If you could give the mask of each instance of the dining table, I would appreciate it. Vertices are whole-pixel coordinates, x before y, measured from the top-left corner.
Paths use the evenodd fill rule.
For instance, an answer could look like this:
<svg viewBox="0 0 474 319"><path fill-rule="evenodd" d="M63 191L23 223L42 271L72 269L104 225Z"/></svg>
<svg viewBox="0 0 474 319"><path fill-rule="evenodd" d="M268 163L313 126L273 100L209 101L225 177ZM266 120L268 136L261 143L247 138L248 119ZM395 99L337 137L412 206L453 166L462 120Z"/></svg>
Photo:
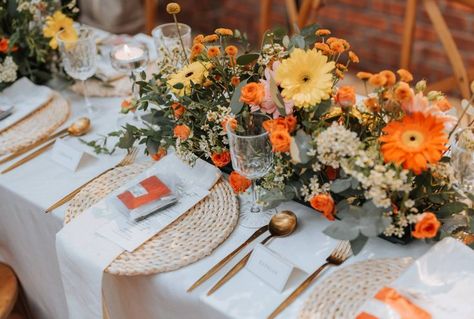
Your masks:
<svg viewBox="0 0 474 319"><path fill-rule="evenodd" d="M240 259L234 259L209 280L189 294L186 290L210 268L248 238L255 230L238 225L227 239L207 257L177 270L152 275L120 276L105 273L102 284L104 305L112 319L131 318L194 318L198 319L229 318L266 318L277 305L283 301L304 278L322 264L337 244L336 240L324 235L323 230L331 223L319 213L308 207L294 201L287 201L277 207L277 211L290 210L296 214L299 226L291 236L272 240L267 247L292 264L295 269L283 291L276 291L245 268L214 294L207 296L205 292ZM15 270L27 299L29 308L34 319L67 319L69 311L80 315L82 308L68 309L60 272L56 248L56 234L63 228L67 203L48 214L45 209L59 199L98 174L115 165L123 158L125 151L119 149L112 155L87 154L74 172L51 160L51 149L35 159L5 174L0 175L0 261L9 264ZM361 252L344 263L345 267L362 260L383 258L406 257L418 258L430 248L431 244L420 241L412 242L406 245L395 244L381 238L371 238ZM98 112L91 117L92 129L83 139L92 140L119 128L117 122L122 98L116 97L90 98ZM297 318L299 310L307 297L316 286L338 267L332 267L319 278L290 306L282 312L278 318ZM72 113L64 127L77 118L87 115L82 97L72 92L66 85L58 91L71 103ZM152 161L147 155L138 156L137 161ZM256 241L237 256L242 257L255 245ZM90 153L86 146L78 142L78 146ZM346 300L337 300L342 304ZM6 163L0 169L6 168Z"/></svg>

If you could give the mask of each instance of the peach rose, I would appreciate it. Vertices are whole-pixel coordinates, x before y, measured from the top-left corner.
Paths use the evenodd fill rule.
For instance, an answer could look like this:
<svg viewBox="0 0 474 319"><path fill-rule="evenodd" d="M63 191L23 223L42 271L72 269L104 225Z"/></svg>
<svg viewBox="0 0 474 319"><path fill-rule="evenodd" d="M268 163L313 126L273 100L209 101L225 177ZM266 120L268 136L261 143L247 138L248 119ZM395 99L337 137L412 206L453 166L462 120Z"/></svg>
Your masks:
<svg viewBox="0 0 474 319"><path fill-rule="evenodd" d="M336 94L335 98L335 102L341 106L341 107L346 108L355 105L356 101L355 91L354 87L348 86L344 86L339 88Z"/></svg>
<svg viewBox="0 0 474 319"><path fill-rule="evenodd" d="M230 174L229 178L229 182L235 193L241 193L246 191L251 185L251 180L250 180L234 171Z"/></svg>
<svg viewBox="0 0 474 319"><path fill-rule="evenodd" d="M334 214L335 210L335 204L333 198L328 194L320 194L316 195L310 199L310 204L312 208L322 213L328 220L333 221L335 220Z"/></svg>
<svg viewBox="0 0 474 319"><path fill-rule="evenodd" d="M211 159L215 166L219 167L223 167L230 163L230 159L231 160L229 151L222 151L219 153L215 153L211 155Z"/></svg>
<svg viewBox="0 0 474 319"><path fill-rule="evenodd" d="M451 109L452 107L452 106L449 101L445 98L441 98L440 100L436 101L436 106L440 111L445 112Z"/></svg>
<svg viewBox="0 0 474 319"><path fill-rule="evenodd" d="M291 137L287 130L283 130L279 129L281 130L273 130L270 134L270 140L274 152L289 152L290 149Z"/></svg>
<svg viewBox="0 0 474 319"><path fill-rule="evenodd" d="M401 81L406 82L411 82L413 80L413 76L408 70L404 69L399 69L397 72L397 73L399 76Z"/></svg>
<svg viewBox="0 0 474 319"><path fill-rule="evenodd" d="M185 108L183 105L177 102L176 102L172 104L171 107L173 111L175 118L180 118L184 113L186 109Z"/></svg>
<svg viewBox="0 0 474 319"><path fill-rule="evenodd" d="M250 105L260 105L262 102L265 96L265 92L264 85L261 83L252 82L245 85L241 90L241 94L240 101L241 101Z"/></svg>
<svg viewBox="0 0 474 319"><path fill-rule="evenodd" d="M405 102L410 101L413 97L413 92L407 82L399 82L395 90L395 98L400 102Z"/></svg>
<svg viewBox="0 0 474 319"><path fill-rule="evenodd" d="M164 148L159 148L159 150L154 154L149 155L151 156L151 158L155 161L157 161L164 157L167 153L166 149Z"/></svg>
<svg viewBox="0 0 474 319"><path fill-rule="evenodd" d="M430 212L425 212L420 216L420 220L416 223L415 228L412 232L413 237L420 239L428 238L432 238L436 236L441 225L441 224L434 214Z"/></svg>
<svg viewBox="0 0 474 319"><path fill-rule="evenodd" d="M190 128L186 125L182 124L184 125L176 125L173 131L175 137L180 139L184 141L185 140L189 137L191 132Z"/></svg>

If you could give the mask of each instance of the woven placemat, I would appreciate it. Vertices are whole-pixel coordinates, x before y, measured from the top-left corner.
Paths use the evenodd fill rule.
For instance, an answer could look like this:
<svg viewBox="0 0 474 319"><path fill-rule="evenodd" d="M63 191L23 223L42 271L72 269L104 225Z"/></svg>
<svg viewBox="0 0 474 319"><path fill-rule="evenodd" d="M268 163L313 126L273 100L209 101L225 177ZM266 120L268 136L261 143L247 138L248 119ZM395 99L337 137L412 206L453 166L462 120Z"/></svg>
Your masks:
<svg viewBox="0 0 474 319"><path fill-rule="evenodd" d="M389 284L399 277L404 270L413 262L413 258L408 257L404 258L378 259L359 262L337 270L319 284L317 284L314 290L305 302L299 313L298 319L351 319L355 318L359 309L368 298L372 297L384 286Z"/></svg>
<svg viewBox="0 0 474 319"><path fill-rule="evenodd" d="M132 83L129 78L125 76L112 82L106 83L94 78L87 80L87 92L89 96L96 97L124 97L130 95L131 91ZM71 90L77 94L84 95L84 88L81 82L76 82L71 86Z"/></svg>
<svg viewBox="0 0 474 319"><path fill-rule="evenodd" d="M239 213L238 200L228 183L221 179L211 190L210 194L202 201L163 230L153 237L132 253L125 251L113 261L106 270L109 274L130 276L137 275L146 275L175 270L195 262L207 256L229 236L237 224ZM66 211L65 223L67 223L86 209L99 201L111 192L123 185L126 181L145 170L151 164L134 164L124 167L119 167L102 176L83 189L70 203Z"/></svg>
<svg viewBox="0 0 474 319"><path fill-rule="evenodd" d="M0 156L20 149L28 146L50 135L67 120L70 114L70 106L67 100L58 93L55 92L51 100L47 103L39 108L31 114L11 127L0 133Z"/></svg>

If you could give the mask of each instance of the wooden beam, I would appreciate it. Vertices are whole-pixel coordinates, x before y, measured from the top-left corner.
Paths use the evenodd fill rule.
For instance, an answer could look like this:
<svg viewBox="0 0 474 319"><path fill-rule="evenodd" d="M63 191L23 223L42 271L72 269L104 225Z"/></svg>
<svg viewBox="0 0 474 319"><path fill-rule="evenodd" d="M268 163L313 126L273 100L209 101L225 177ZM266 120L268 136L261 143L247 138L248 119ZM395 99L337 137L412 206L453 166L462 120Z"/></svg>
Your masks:
<svg viewBox="0 0 474 319"><path fill-rule="evenodd" d="M287 12L290 24L290 28L294 33L295 27L296 26L298 26L298 12L295 1L293 0L285 0L286 8L287 8Z"/></svg>
<svg viewBox="0 0 474 319"><path fill-rule="evenodd" d="M451 64L460 91L463 98L468 99L471 95L469 87L469 82L466 69L463 62L462 58L447 25L435 0L423 0L425 9L434 27L443 46Z"/></svg>
<svg viewBox="0 0 474 319"><path fill-rule="evenodd" d="M406 6L404 24L401 53L400 67L406 69L410 70L412 52L414 39L414 35L416 20L416 14L417 0L406 0Z"/></svg>
<svg viewBox="0 0 474 319"><path fill-rule="evenodd" d="M259 27L260 37L262 40L265 33L270 27L270 14L272 1L270 0L260 0L260 23Z"/></svg>
<svg viewBox="0 0 474 319"><path fill-rule="evenodd" d="M146 33L151 35L151 32L155 26L157 9L158 5L157 0L145 0L145 4L144 8L145 14L145 20L146 18L145 25Z"/></svg>

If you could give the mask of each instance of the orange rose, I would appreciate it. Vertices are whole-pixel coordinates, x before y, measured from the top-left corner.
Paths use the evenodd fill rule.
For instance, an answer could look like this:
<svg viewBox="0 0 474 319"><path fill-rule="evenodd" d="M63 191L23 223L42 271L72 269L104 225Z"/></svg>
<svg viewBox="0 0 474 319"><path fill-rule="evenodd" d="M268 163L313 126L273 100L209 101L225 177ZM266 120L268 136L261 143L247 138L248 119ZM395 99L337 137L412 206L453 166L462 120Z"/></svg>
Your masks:
<svg viewBox="0 0 474 319"><path fill-rule="evenodd" d="M297 119L295 116L291 115L287 115L285 118L285 122L287 127L288 132L291 133L295 131L297 126Z"/></svg>
<svg viewBox="0 0 474 319"><path fill-rule="evenodd" d="M399 76L401 81L406 82L411 82L413 80L413 76L410 72L405 69L399 69L397 72L397 73Z"/></svg>
<svg viewBox="0 0 474 319"><path fill-rule="evenodd" d="M289 152L290 149L291 137L287 130L283 130L279 129L281 130L273 130L270 134L270 141L272 145L272 148L274 152Z"/></svg>
<svg viewBox="0 0 474 319"><path fill-rule="evenodd" d="M174 136L184 141L185 140L189 137L191 132L190 128L186 125L182 124L184 125L177 125L173 130Z"/></svg>
<svg viewBox="0 0 474 319"><path fill-rule="evenodd" d="M183 105L177 102L173 103L171 106L172 110L173 108L173 113L175 117L176 118L180 118L184 113L186 109L185 108Z"/></svg>
<svg viewBox="0 0 474 319"><path fill-rule="evenodd" d="M370 79L373 75L372 73L366 72L358 72L356 75L358 78L364 81L366 81Z"/></svg>
<svg viewBox="0 0 474 319"><path fill-rule="evenodd" d="M391 86L395 84L396 82L396 76L392 71L388 70L384 70L379 73L382 76L386 78L385 86Z"/></svg>
<svg viewBox="0 0 474 319"><path fill-rule="evenodd" d="M450 110L452 106L449 101L445 98L444 97L442 98L436 102L436 106L440 111L444 112Z"/></svg>
<svg viewBox="0 0 474 319"><path fill-rule="evenodd" d="M335 206L333 198L328 194L320 194L316 195L310 199L310 204L312 208L322 213L328 220L333 221L335 220L334 214L335 208Z"/></svg>
<svg viewBox="0 0 474 319"><path fill-rule="evenodd" d="M279 119L268 120L264 121L262 126L266 131L270 133L275 130L284 130L288 131L289 130L287 122L284 118L277 118Z"/></svg>
<svg viewBox="0 0 474 319"><path fill-rule="evenodd" d="M326 175L330 181L332 181L336 179L338 173L338 169L336 169L331 166L327 166L325 171L326 173Z"/></svg>
<svg viewBox="0 0 474 319"><path fill-rule="evenodd" d="M374 86L379 87L383 86L386 84L387 80L387 78L379 73L380 74L375 74L370 77L369 79L369 83Z"/></svg>
<svg viewBox="0 0 474 319"><path fill-rule="evenodd" d="M150 155L153 160L157 161L164 157L167 153L166 149L162 148L158 148L160 149L154 154L152 154Z"/></svg>
<svg viewBox="0 0 474 319"><path fill-rule="evenodd" d="M354 87L348 86L344 86L339 88L336 94L335 98L335 102L341 106L341 107L346 108L355 105L356 101L355 91Z"/></svg>
<svg viewBox="0 0 474 319"><path fill-rule="evenodd" d="M225 50L226 54L233 57L234 56L236 56L238 52L238 48L237 47L233 45L230 45L225 48Z"/></svg>
<svg viewBox="0 0 474 319"><path fill-rule="evenodd" d="M230 81L233 86L235 87L239 85L240 83L240 78L238 76L234 76L230 79L232 80Z"/></svg>
<svg viewBox="0 0 474 319"><path fill-rule="evenodd" d="M237 127L237 120L234 118L230 117L226 117L221 123L222 128L225 133L227 132L227 124L230 123L230 126L232 130L235 130Z"/></svg>
<svg viewBox="0 0 474 319"><path fill-rule="evenodd" d="M130 99L124 99L121 104L121 112L124 113L128 113L129 111L134 112L136 111L136 104L131 101Z"/></svg>
<svg viewBox="0 0 474 319"><path fill-rule="evenodd" d="M419 221L416 223L415 228L412 232L413 237L420 239L428 238L432 238L436 236L441 225L441 224L434 214L430 212L424 212L421 216Z"/></svg>
<svg viewBox="0 0 474 319"><path fill-rule="evenodd" d="M265 94L264 84L260 83L253 82L245 85L241 90L241 94L240 101L244 102L245 103L253 105L257 105L261 104L264 98Z"/></svg>
<svg viewBox="0 0 474 319"><path fill-rule="evenodd" d="M6 53L8 52L9 40L5 38L2 38L0 41L0 53Z"/></svg>
<svg viewBox="0 0 474 319"><path fill-rule="evenodd" d="M395 98L400 102L406 102L412 99L413 95L413 92L407 82L399 82L395 90Z"/></svg>
<svg viewBox="0 0 474 319"><path fill-rule="evenodd" d="M209 48L207 52L207 55L212 58L213 57L218 57L216 56L220 55L220 51L219 47L215 46L213 46Z"/></svg>
<svg viewBox="0 0 474 319"><path fill-rule="evenodd" d="M234 171L230 174L229 178L229 182L235 193L241 193L246 191L251 185L251 180L250 180Z"/></svg>
<svg viewBox="0 0 474 319"><path fill-rule="evenodd" d="M211 159L215 166L219 167L223 167L230 163L230 159L231 160L229 151L223 151L219 153L214 153L211 155Z"/></svg>

